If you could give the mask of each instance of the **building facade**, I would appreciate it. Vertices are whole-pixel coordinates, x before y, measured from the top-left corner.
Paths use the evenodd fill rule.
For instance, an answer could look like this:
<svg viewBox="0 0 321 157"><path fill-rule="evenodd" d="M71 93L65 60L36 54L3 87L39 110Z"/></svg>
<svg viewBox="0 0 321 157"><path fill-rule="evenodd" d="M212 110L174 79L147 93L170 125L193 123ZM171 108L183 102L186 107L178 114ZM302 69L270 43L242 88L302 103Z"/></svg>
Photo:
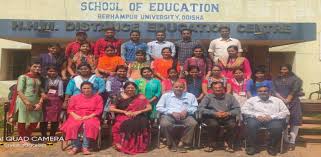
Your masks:
<svg viewBox="0 0 321 157"><path fill-rule="evenodd" d="M114 26L117 32L117 37L124 40L128 40L130 30L140 30L142 34L142 39L146 41L153 40L157 30L166 31L168 39L174 41L180 38L180 29L189 28L193 30L193 39L197 39L207 46L212 39L219 37L218 27L224 25L231 27L231 37L240 39L247 56L251 61L252 67L263 64L267 66L273 77L278 74L278 66L284 63L292 64L295 73L304 80L304 90L307 94L317 89L309 83L321 82L320 44L321 0L284 0L280 1L270 0L197 0L192 2L187 0L174 1L164 0L153 2L146 0L137 1L127 0L43 0L12 0L0 3L0 38L5 39L0 41L0 80L12 80L23 70L19 67L25 65L31 57L35 57L42 53L46 52L47 44L54 42L59 43L64 47L67 42L73 40L77 30L86 31L91 42L104 35L104 28Z"/></svg>

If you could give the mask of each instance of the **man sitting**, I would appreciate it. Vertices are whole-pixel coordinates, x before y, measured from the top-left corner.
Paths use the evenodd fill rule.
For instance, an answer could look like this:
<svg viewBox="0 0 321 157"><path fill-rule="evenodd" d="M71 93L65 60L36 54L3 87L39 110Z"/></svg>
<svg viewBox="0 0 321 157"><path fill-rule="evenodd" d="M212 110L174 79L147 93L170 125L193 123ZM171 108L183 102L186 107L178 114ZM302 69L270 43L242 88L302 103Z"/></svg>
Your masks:
<svg viewBox="0 0 321 157"><path fill-rule="evenodd" d="M240 116L240 109L239 104L233 96L229 94L225 94L223 82L215 82L210 86L212 86L213 94L210 94L204 97L200 104L200 111L203 116L204 123L206 124L209 132L210 132L209 137L209 148L205 151L210 151L210 152L214 150L214 143L217 139L216 138L219 133L220 129L220 125L224 126L226 130L226 134L228 147L225 149L230 152L233 152L233 148L234 134L233 132L236 125L236 116Z"/></svg>
<svg viewBox="0 0 321 157"><path fill-rule="evenodd" d="M282 131L285 126L285 118L290 114L288 109L281 99L271 96L268 87L262 84L257 90L258 96L253 97L247 100L245 104L242 106L241 111L245 118L247 135L248 146L246 151L248 155L254 155L256 152L255 143L258 129L262 127L266 127L270 133L270 138L268 150L268 154L275 156L277 153L276 146L281 139Z"/></svg>
<svg viewBox="0 0 321 157"><path fill-rule="evenodd" d="M164 134L167 140L167 144L171 151L177 151L176 144L177 143L173 140L173 136L172 132L176 125L184 125L184 131L178 145L179 151L183 153L186 152L186 146L190 145L192 142L195 128L197 124L196 120L192 116L197 109L198 104L196 97L192 94L184 91L185 87L184 83L178 81L173 84L173 91L164 94L160 99L156 107L157 111L162 114L160 122L161 127Z"/></svg>

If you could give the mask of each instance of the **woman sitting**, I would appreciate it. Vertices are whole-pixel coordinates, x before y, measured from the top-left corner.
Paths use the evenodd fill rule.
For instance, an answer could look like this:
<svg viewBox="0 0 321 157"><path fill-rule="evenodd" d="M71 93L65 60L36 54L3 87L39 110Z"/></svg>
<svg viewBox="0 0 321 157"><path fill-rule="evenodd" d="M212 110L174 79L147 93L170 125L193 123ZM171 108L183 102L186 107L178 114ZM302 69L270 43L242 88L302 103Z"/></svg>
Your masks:
<svg viewBox="0 0 321 157"><path fill-rule="evenodd" d="M67 153L71 155L76 154L81 147L84 155L90 154L90 151L88 150L89 144L89 139L96 140L98 136L99 132L100 122L100 116L102 112L103 108L103 101L101 97L97 94L93 94L93 84L89 82L83 82L81 85L81 94L76 95L71 97L69 103L67 111L68 115L68 119L63 123L60 130L66 134L65 140L72 140L73 148ZM78 135L79 131L83 131L82 146Z"/></svg>
<svg viewBox="0 0 321 157"><path fill-rule="evenodd" d="M135 93L138 89L135 83L131 82L126 82L124 86L124 92L121 92L113 101L110 107L110 112L116 113L115 123L112 128L113 140L113 144L117 150L123 152L127 154L134 154L146 152L149 144L150 132L149 127L149 123L148 118L146 113L151 110L151 106L149 102L144 95Z"/></svg>

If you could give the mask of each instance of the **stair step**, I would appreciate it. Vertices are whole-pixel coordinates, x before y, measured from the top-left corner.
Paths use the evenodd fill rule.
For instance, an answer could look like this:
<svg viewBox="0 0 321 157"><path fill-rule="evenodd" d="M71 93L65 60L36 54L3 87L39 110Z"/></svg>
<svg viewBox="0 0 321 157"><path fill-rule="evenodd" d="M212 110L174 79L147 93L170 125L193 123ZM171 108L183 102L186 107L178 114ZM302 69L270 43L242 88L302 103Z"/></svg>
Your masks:
<svg viewBox="0 0 321 157"><path fill-rule="evenodd" d="M300 126L299 134L302 135L320 135L321 133L321 125L319 124L302 124L304 125Z"/></svg>
<svg viewBox="0 0 321 157"><path fill-rule="evenodd" d="M303 123L306 124L320 124L321 126L321 119L320 118L310 117L304 116L303 119Z"/></svg>

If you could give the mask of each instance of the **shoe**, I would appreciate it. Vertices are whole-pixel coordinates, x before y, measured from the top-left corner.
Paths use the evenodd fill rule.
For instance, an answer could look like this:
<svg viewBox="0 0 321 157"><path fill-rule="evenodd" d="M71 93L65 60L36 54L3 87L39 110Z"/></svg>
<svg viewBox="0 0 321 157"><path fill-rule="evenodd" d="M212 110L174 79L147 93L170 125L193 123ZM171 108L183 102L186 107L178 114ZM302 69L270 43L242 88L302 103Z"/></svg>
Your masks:
<svg viewBox="0 0 321 157"><path fill-rule="evenodd" d="M82 151L83 155L90 155L92 153L87 149L89 148L82 148Z"/></svg>
<svg viewBox="0 0 321 157"><path fill-rule="evenodd" d="M178 147L178 151L181 153L187 153L186 145L182 142L179 142Z"/></svg>
<svg viewBox="0 0 321 157"><path fill-rule="evenodd" d="M231 147L229 146L225 148L225 151L231 153L235 152L233 151L235 150Z"/></svg>
<svg viewBox="0 0 321 157"><path fill-rule="evenodd" d="M246 150L246 154L249 155L254 155L256 153L256 149L252 147L248 147Z"/></svg>
<svg viewBox="0 0 321 157"><path fill-rule="evenodd" d="M74 155L78 153L78 149L74 147L75 148L70 149L68 152L69 155Z"/></svg>
<svg viewBox="0 0 321 157"><path fill-rule="evenodd" d="M269 155L274 156L278 155L277 154L277 152L275 148L276 147L270 147L272 146L268 147L267 151Z"/></svg>
<svg viewBox="0 0 321 157"><path fill-rule="evenodd" d="M173 145L169 147L170 151L173 152L177 152L177 148L176 145Z"/></svg>
<svg viewBox="0 0 321 157"><path fill-rule="evenodd" d="M203 151L208 152L213 152L215 150L214 147L215 146L210 145Z"/></svg>
<svg viewBox="0 0 321 157"><path fill-rule="evenodd" d="M290 151L294 151L295 149L295 144L290 143L288 147L289 152Z"/></svg>

